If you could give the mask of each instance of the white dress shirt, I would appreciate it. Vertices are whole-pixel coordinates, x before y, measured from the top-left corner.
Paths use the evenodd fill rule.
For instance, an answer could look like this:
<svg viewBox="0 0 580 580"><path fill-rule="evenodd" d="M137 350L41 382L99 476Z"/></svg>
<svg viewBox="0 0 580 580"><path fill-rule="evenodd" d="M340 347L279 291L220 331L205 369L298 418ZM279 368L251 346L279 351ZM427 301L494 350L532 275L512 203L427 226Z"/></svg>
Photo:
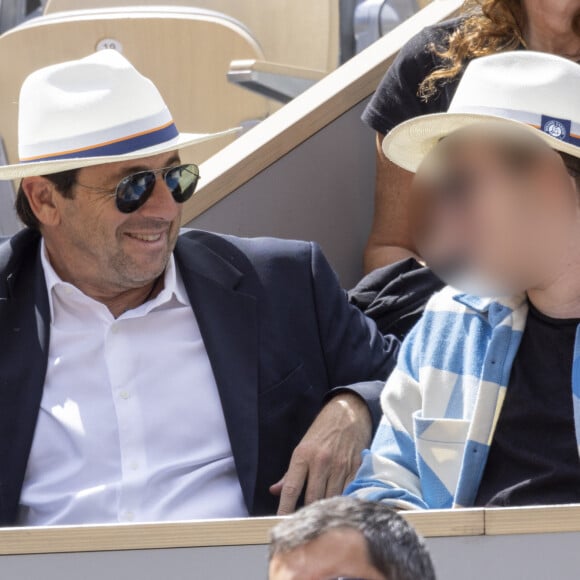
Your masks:
<svg viewBox="0 0 580 580"><path fill-rule="evenodd" d="M247 516L215 379L193 310L172 256L165 273L164 288L157 297L115 319L106 307L59 278L49 262L43 244L42 262L48 290L51 315L51 330L48 366L39 416L21 497L20 525L81 524Z"/></svg>

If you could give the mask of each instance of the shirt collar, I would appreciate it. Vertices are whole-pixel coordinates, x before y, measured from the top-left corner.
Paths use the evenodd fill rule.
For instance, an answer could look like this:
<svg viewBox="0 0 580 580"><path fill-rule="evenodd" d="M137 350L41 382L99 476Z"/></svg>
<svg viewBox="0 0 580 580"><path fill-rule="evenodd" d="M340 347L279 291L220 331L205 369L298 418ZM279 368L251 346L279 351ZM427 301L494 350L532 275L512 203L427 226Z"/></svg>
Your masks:
<svg viewBox="0 0 580 580"><path fill-rule="evenodd" d="M191 305L182 279L177 267L173 253L172 253L169 258L164 274L164 282L163 289L155 299L148 301L149 310L167 304L173 299L182 305ZM81 292L77 287L61 279L50 262L44 239L41 240L41 262L44 274L48 295L51 318L54 321L54 301L53 290L57 287L69 287Z"/></svg>
<svg viewBox="0 0 580 580"><path fill-rule="evenodd" d="M520 308L527 303L527 295L522 293L511 296L501 297L488 297L484 298L464 293L457 291L453 296L453 300L473 310L495 327L506 315Z"/></svg>

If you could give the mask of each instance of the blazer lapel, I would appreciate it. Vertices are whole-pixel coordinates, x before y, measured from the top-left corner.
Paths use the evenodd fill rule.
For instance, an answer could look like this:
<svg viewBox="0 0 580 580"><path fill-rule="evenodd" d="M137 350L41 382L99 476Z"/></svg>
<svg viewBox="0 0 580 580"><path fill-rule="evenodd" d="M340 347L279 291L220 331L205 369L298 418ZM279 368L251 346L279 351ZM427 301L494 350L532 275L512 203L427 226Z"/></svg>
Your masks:
<svg viewBox="0 0 580 580"><path fill-rule="evenodd" d="M0 249L0 271L2 275L0 282L0 523L13 523L17 515L18 504L41 401L47 364L50 324L50 317L47 293L39 255L38 235L25 230Z"/></svg>
<svg viewBox="0 0 580 580"><path fill-rule="evenodd" d="M180 236L175 253L180 272L197 319L214 374L219 392L237 470L247 507L251 514L253 508L258 462L258 336L256 298L236 290L244 276L238 269L203 244L188 237Z"/></svg>

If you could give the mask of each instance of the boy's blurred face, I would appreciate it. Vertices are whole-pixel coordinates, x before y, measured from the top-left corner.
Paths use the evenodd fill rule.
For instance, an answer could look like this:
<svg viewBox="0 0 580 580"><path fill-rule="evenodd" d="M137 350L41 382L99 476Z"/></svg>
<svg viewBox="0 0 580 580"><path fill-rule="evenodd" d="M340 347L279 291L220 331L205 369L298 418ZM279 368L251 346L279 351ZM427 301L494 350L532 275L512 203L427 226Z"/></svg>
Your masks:
<svg viewBox="0 0 580 580"><path fill-rule="evenodd" d="M415 178L412 196L412 225L420 252L430 266L448 283L464 291L483 296L518 293L542 283L563 265L562 260L572 252L580 252L579 225L579 199L574 180L569 174L560 156L537 137L522 129L498 130L496 126L477 125L471 128L461 130L442 140L422 164Z"/></svg>

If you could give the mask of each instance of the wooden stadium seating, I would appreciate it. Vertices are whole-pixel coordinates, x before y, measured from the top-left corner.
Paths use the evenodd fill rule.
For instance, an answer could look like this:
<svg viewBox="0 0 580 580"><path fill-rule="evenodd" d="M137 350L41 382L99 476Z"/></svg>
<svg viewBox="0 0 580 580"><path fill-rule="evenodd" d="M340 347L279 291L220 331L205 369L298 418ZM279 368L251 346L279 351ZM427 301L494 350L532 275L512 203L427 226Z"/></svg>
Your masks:
<svg viewBox="0 0 580 580"><path fill-rule="evenodd" d="M256 38L263 50L266 60L279 64L325 71L335 70L339 63L339 0L146 0L47 0L45 14L69 10L112 6L179 5L210 9L227 14L244 23Z"/></svg>
<svg viewBox="0 0 580 580"><path fill-rule="evenodd" d="M17 528L0 530L0 578L41 578L45 580L124 580L128 578L180 580L185 579L222 580L226 579L253 580L267 577L267 547L269 530L280 520L273 518L244 519L152 524L123 524L73 527ZM407 512L403 514L426 540L440 580L514 580L577 579L580 566L580 553L577 548L580 537L580 505L544 507Z"/></svg>
<svg viewBox="0 0 580 580"><path fill-rule="evenodd" d="M0 36L0 135L4 141L9 162L17 161L17 105L20 86L29 73L47 65L85 56L105 45L114 45L144 74L153 80L165 98L179 128L187 132L214 132L247 123L252 124L268 115L271 109L268 100L227 82L226 75L232 58L263 59L263 53L255 40L242 25L222 15L181 7L161 11L151 8L133 10L128 18L126 11L110 9L79 11L34 19ZM201 162L235 138L230 136L190 148L184 154L184 160Z"/></svg>

